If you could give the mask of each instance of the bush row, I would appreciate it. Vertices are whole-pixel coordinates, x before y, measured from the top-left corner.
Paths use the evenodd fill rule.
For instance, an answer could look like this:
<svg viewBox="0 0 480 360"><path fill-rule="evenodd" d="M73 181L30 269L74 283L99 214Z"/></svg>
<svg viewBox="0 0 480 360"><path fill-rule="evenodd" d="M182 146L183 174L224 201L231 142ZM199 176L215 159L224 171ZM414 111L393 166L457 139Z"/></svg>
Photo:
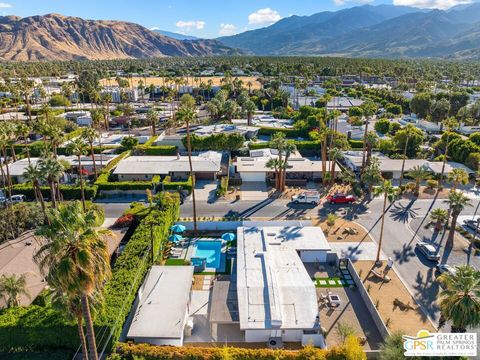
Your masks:
<svg viewBox="0 0 480 360"><path fill-rule="evenodd" d="M279 128L261 127L258 132L258 135L268 136L272 136L275 133L283 133L285 134L287 138L296 138L305 136L305 131L303 130Z"/></svg>
<svg viewBox="0 0 480 360"><path fill-rule="evenodd" d="M309 140L311 141L306 140L304 141L293 141L296 146L298 151L303 154L303 153L307 153L309 154L314 153L319 154L320 148L320 143L317 141ZM248 147L252 150L266 148L272 147L270 142L258 142L256 143L250 143Z"/></svg>
<svg viewBox="0 0 480 360"><path fill-rule="evenodd" d="M150 146L140 145L136 147L134 151L136 155L158 156L173 156L177 154L177 147L172 145L172 146L167 145L163 146Z"/></svg>
<svg viewBox="0 0 480 360"><path fill-rule="evenodd" d="M80 186L74 185L64 185L60 184L60 191L64 200L77 200L81 198L81 190ZM35 198L34 190L32 185L27 183L17 184L13 185L13 194L20 194L25 195L28 200L34 200ZM85 197L87 200L92 199L96 196L97 192L97 185L91 186L85 186L84 189ZM44 198L50 198L51 196L50 187L46 186L42 186L41 191Z"/></svg>
<svg viewBox="0 0 480 360"><path fill-rule="evenodd" d="M107 347L107 352L118 339L125 320L129 313L136 294L151 263L149 253L151 240L150 235L150 222L155 222L154 231L154 254L158 256L160 247L168 241L169 229L178 218L179 212L179 199L177 194L167 194L161 201L161 207L152 209L139 225L130 239L122 253L116 261L111 278L106 284L103 291L104 305L95 320L96 335L98 342L98 348L103 348L110 333L112 334ZM54 309L50 304L44 306L32 305L25 307L17 307L0 310L0 352L21 351L53 351L64 349L76 351L79 345L78 333L76 324L66 318L65 312Z"/></svg>
<svg viewBox="0 0 480 360"><path fill-rule="evenodd" d="M191 176L187 181L177 182L172 182L170 176L166 176L162 182L163 186L163 190L177 190L180 188L189 192L189 194L192 190L192 180Z"/></svg>

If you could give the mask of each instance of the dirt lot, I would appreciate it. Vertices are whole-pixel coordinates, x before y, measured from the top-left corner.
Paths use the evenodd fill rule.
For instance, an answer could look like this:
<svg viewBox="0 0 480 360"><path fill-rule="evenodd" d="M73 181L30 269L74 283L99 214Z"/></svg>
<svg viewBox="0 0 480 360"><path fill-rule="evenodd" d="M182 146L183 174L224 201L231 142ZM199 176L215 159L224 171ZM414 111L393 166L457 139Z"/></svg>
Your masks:
<svg viewBox="0 0 480 360"><path fill-rule="evenodd" d="M327 230L329 227L327 224L325 219L316 220L312 221L315 226L320 226L324 232L326 237L329 242L334 242L338 241L345 242L371 242L372 238L363 227L356 223L351 221L348 221L342 218L338 218L335 222L335 225L330 228L327 235ZM346 229L352 230L351 233L347 232Z"/></svg>
<svg viewBox="0 0 480 360"><path fill-rule="evenodd" d="M428 330L434 332L435 330L432 324L415 302L413 298L403 284L394 271L390 270L387 274L391 281L389 282L383 282L379 279L373 276L370 271L374 266L374 261L358 261L353 264L368 291L374 303L378 303L377 308L383 320L392 332L399 331L407 334L414 335L421 329ZM375 268L376 271L381 273L385 265L380 268ZM397 306L393 303L397 300Z"/></svg>
<svg viewBox="0 0 480 360"><path fill-rule="evenodd" d="M198 86L200 83L200 81L207 84L209 80L212 80L212 86L217 86L222 85L221 80L224 77L216 76L210 77L196 77L198 78L190 77L188 79L188 85ZM161 86L165 84L163 77L133 77L131 80L134 86L137 86L139 81L141 80L144 82L144 86L149 86L152 84L156 86ZM250 81L252 84L252 90L261 88L261 84L257 81L257 77L239 76L237 78L243 81L244 87L248 88L246 84ZM110 78L110 82L106 79L102 79L101 82L102 86L116 86L117 84L114 78ZM199 81L195 83L194 79L199 79ZM232 77L234 80L236 77Z"/></svg>
<svg viewBox="0 0 480 360"><path fill-rule="evenodd" d="M430 189L424 186L422 186L421 185L419 194L418 199L434 199L432 198L444 199L448 198L449 192L450 194L450 189L446 188L442 189L439 193L436 189Z"/></svg>

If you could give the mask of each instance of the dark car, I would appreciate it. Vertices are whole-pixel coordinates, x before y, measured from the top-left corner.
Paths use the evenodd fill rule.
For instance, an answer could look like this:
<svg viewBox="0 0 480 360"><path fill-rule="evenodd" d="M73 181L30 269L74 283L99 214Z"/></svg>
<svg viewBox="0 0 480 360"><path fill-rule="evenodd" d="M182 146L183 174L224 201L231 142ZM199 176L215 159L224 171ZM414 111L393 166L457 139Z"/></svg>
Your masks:
<svg viewBox="0 0 480 360"><path fill-rule="evenodd" d="M438 253L437 249L434 245L424 242L418 242L416 245L416 249L418 249L428 260L437 262L440 260L440 256Z"/></svg>
<svg viewBox="0 0 480 360"><path fill-rule="evenodd" d="M336 194L327 196L327 201L331 203L332 204L337 204L352 203L356 201L355 197L351 195L347 195L339 193Z"/></svg>

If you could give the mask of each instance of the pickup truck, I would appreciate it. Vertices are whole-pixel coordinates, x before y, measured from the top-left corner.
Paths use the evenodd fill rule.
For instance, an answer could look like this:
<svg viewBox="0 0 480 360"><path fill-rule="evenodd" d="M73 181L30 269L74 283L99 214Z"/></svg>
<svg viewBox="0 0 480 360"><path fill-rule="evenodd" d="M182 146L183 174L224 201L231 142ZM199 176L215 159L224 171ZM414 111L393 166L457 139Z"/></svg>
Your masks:
<svg viewBox="0 0 480 360"><path fill-rule="evenodd" d="M355 197L351 195L347 195L339 193L335 193L337 194L329 195L326 200L332 204L336 204L351 203L355 202Z"/></svg>
<svg viewBox="0 0 480 360"><path fill-rule="evenodd" d="M308 191L304 192L299 195L292 196L292 202L296 204L305 203L311 204L318 205L320 201L320 194L316 191Z"/></svg>

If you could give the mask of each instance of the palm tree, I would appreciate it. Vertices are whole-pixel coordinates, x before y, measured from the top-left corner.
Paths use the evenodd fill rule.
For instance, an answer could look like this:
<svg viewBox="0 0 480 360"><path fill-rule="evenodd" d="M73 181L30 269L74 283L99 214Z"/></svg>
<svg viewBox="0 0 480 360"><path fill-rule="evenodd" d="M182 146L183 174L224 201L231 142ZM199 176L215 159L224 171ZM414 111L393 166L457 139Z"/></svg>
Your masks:
<svg viewBox="0 0 480 360"><path fill-rule="evenodd" d="M5 179L4 183L6 184L8 198L11 199L12 193L12 180L10 176L10 167L8 158L7 153L8 137L6 132L5 125L0 128L0 148L2 152L3 158L3 166L0 166L2 170L2 175ZM1 125L6 124L4 121ZM5 174L3 174L4 168L5 170Z"/></svg>
<svg viewBox="0 0 480 360"><path fill-rule="evenodd" d="M151 109L147 112L147 113L146 117L148 122L150 123L152 131L152 137L156 135L156 123L158 120L158 114L155 110Z"/></svg>
<svg viewBox="0 0 480 360"><path fill-rule="evenodd" d="M378 184L383 180L380 169L380 163L378 158L373 157L370 163L364 170L361 176L362 182L368 186L368 193L371 198L373 191L373 187Z"/></svg>
<svg viewBox="0 0 480 360"><path fill-rule="evenodd" d="M435 231L441 231L444 223L447 221L448 217L448 211L444 209L438 208L435 209L430 212L430 219L435 222Z"/></svg>
<svg viewBox="0 0 480 360"><path fill-rule="evenodd" d="M75 138L68 144L67 148L70 153L76 156L79 164L78 171L80 185L81 191L81 198L82 204L84 211L86 211L85 194L84 190L83 173L82 165L81 161L81 157L86 154L87 148L87 144L80 138Z"/></svg>
<svg viewBox="0 0 480 360"><path fill-rule="evenodd" d="M440 189L443 182L444 173L445 171L445 167L448 157L449 144L450 140L450 135L453 129L457 127L458 125L457 121L453 118L449 118L449 119L444 120L442 124L444 128L446 128L447 132L447 136L446 140L445 151L442 166L441 172L439 180L439 186L438 188Z"/></svg>
<svg viewBox="0 0 480 360"><path fill-rule="evenodd" d="M71 302L80 297L82 312L86 325L87 339L89 347L88 351L90 360L98 360L94 330L90 307L90 299L93 294L101 289L110 274L109 256L106 242L103 236L107 234L109 230L96 230L97 215L94 209L84 212L80 202L74 201L50 210L51 225L41 227L35 232L45 240L33 257L50 286L68 296Z"/></svg>
<svg viewBox="0 0 480 360"><path fill-rule="evenodd" d="M226 101L223 107L223 111L227 117L228 121L231 123L233 117L238 110L238 106L236 102L235 101L231 99Z"/></svg>
<svg viewBox="0 0 480 360"><path fill-rule="evenodd" d="M329 151L329 155L331 163L331 184L334 185L335 183L335 179L336 173L335 175L336 166L336 162L341 159L343 158L343 154L341 150L336 147L334 147Z"/></svg>
<svg viewBox="0 0 480 360"><path fill-rule="evenodd" d="M288 161L292 153L296 152L296 145L292 142L294 141L287 141L284 148L285 154L285 158L283 162L280 167L280 171L282 171L282 176L280 179L280 190L283 192L285 190L286 182L286 171L288 167Z"/></svg>
<svg viewBox="0 0 480 360"><path fill-rule="evenodd" d="M190 106L184 105L177 111L176 118L180 121L184 121L186 125L187 135L187 147L189 163L190 172L190 176L192 180L192 198L194 226L194 231L197 232L197 216L196 211L195 188L195 174L193 170L192 157L191 140L190 127L190 123L194 121L196 117L196 113L194 109Z"/></svg>
<svg viewBox="0 0 480 360"><path fill-rule="evenodd" d="M249 100L245 103L244 107L247 115L247 122L248 126L251 126L252 124L252 117L256 110L257 110L257 106L256 105L253 101Z"/></svg>
<svg viewBox="0 0 480 360"><path fill-rule="evenodd" d="M400 177L399 184L399 188L402 184L404 176L405 162L407 158L407 152L409 140L413 133L414 133L414 129L413 125L408 124L404 129L406 138L404 147L403 152L402 164Z"/></svg>
<svg viewBox="0 0 480 360"><path fill-rule="evenodd" d="M464 169L460 168L454 168L448 175L448 181L452 183L452 185L451 192L455 191L457 188L459 184L465 185L468 184L469 180L469 176L467 172Z"/></svg>
<svg viewBox="0 0 480 360"><path fill-rule="evenodd" d="M89 127L90 128L84 128L82 132L82 137L88 144L90 148L90 152L92 159L95 179L97 179L97 172L96 161L93 143L95 142L95 141L99 136L98 132L93 128ZM101 153L99 157L102 157Z"/></svg>
<svg viewBox="0 0 480 360"><path fill-rule="evenodd" d="M279 170L279 186L277 190L281 191L282 187L283 172L282 170L284 167L284 162L283 157L285 149L287 145L287 141L285 138L285 134L283 133L277 132L273 134L273 135L270 143L272 147L273 148L278 150Z"/></svg>
<svg viewBox="0 0 480 360"><path fill-rule="evenodd" d="M367 167L370 162L371 158L373 149L377 144L379 139L377 133L374 131L369 131L366 135L365 139L366 149L366 165Z"/></svg>
<svg viewBox="0 0 480 360"><path fill-rule="evenodd" d="M461 192L457 191L454 191L449 194L448 199L443 201L449 205L449 210L451 218L449 233L447 240L447 244L453 245L454 235L455 235L457 219L459 215L464 209L467 206L471 206L470 199Z"/></svg>
<svg viewBox="0 0 480 360"><path fill-rule="evenodd" d="M423 167L418 165L414 167L407 173L409 177L411 177L415 182L414 194L417 196L419 195L419 191L421 182L429 178L430 176L430 172Z"/></svg>
<svg viewBox="0 0 480 360"><path fill-rule="evenodd" d="M60 162L56 159L49 157L50 158L42 159L38 164L40 172L43 173L50 187L51 195L52 207L56 208L57 204L57 200L60 201L60 196L56 196L61 194L57 190L58 183L61 177L64 173L64 169Z"/></svg>
<svg viewBox="0 0 480 360"><path fill-rule="evenodd" d="M280 161L278 158L271 158L267 161L266 166L269 169L273 169L275 174L275 187L278 191L280 187L280 178L279 171L281 166Z"/></svg>
<svg viewBox="0 0 480 360"><path fill-rule="evenodd" d="M23 122L19 122L16 126L16 132L17 136L21 136L23 138L28 161L30 165L31 160L30 157L30 150L28 144L28 137L30 133L30 127L26 124Z"/></svg>
<svg viewBox="0 0 480 360"><path fill-rule="evenodd" d="M443 286L440 296L440 307L443 317L447 320L452 321L452 332L465 332L468 327L475 327L480 325L480 272L471 266L467 265L458 266L455 273L445 273L441 275L440 280Z"/></svg>
<svg viewBox="0 0 480 360"><path fill-rule="evenodd" d="M391 180L384 180L382 184L374 189L375 195L384 195L383 209L381 223L379 242L378 246L376 259L376 263L380 263L380 255L383 238L384 228L384 223L387 205L387 201L392 202L394 201L398 193L397 188L393 187Z"/></svg>
<svg viewBox="0 0 480 360"><path fill-rule="evenodd" d="M46 220L48 220L45 204L41 190L40 183L45 180L44 174L40 169L38 163L34 165L30 164L25 168L22 177L28 182L32 183L33 188L36 201L40 202L42 210L44 214Z"/></svg>
<svg viewBox="0 0 480 360"><path fill-rule="evenodd" d="M26 278L25 273L17 277L15 274L9 275L11 276L3 275L0 279L0 296L5 298L7 307L16 307L20 305L20 295L26 295L30 300L30 294L27 289L26 284Z"/></svg>

